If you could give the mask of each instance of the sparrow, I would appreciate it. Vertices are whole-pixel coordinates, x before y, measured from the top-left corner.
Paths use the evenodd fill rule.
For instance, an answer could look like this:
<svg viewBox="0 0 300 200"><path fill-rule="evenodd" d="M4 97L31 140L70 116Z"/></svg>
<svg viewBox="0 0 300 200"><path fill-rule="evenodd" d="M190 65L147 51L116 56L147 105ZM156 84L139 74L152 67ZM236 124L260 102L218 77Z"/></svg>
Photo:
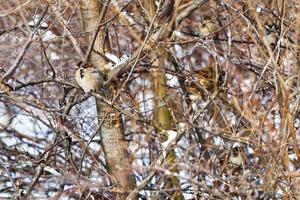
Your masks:
<svg viewBox="0 0 300 200"><path fill-rule="evenodd" d="M279 27L278 27L274 24L270 24L272 25L266 25L265 29L266 33L266 39L271 48L275 48L276 45L279 38L279 31L280 33Z"/></svg>
<svg viewBox="0 0 300 200"><path fill-rule="evenodd" d="M199 36L204 37L208 36L216 32L218 29L219 28L217 24L213 22L211 18L207 16L205 17L204 17L203 21L199 24L198 28L198 32Z"/></svg>
<svg viewBox="0 0 300 200"><path fill-rule="evenodd" d="M75 74L75 79L80 87L84 90L85 93L92 92L96 92L100 90L103 84L103 77L100 71L90 63L86 63L86 64L79 63L76 67L78 68Z"/></svg>
<svg viewBox="0 0 300 200"><path fill-rule="evenodd" d="M2 94L8 94L12 91L12 87L5 83L4 81L0 80L0 94L4 93Z"/></svg>
<svg viewBox="0 0 300 200"><path fill-rule="evenodd" d="M206 66L206 67L200 70L194 71L191 72L189 77L191 78L187 81L187 87L189 94L193 96L191 97L194 99L202 99L207 96L207 92L211 93L212 94L218 87L222 85L224 80L224 76L225 76L223 72L219 71L218 77L216 77L216 70L214 66Z"/></svg>

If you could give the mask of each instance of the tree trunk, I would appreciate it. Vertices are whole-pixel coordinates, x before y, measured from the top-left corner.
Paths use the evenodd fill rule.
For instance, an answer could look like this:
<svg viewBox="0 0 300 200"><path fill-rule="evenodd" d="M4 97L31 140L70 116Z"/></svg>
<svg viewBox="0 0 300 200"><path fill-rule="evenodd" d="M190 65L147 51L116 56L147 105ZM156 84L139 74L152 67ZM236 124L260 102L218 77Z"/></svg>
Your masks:
<svg viewBox="0 0 300 200"><path fill-rule="evenodd" d="M135 186L135 181L128 152L127 153L128 144L125 139L121 115L110 106L97 99L97 110L99 118L99 124L103 123L101 129L101 137L108 171L112 176L112 184L114 184L115 199L125 199L127 195ZM98 0L81 0L81 9L87 41L91 44L96 28L100 22L99 21L101 10L103 7ZM92 52L90 60L94 66L98 67L99 70L105 73L105 67L104 69L105 60L100 56ZM101 29L98 34L94 47L96 51L103 53L104 51L103 39L104 35L104 29ZM111 86L109 93L112 94L114 89L118 89ZM111 95L105 94L104 96L111 98Z"/></svg>

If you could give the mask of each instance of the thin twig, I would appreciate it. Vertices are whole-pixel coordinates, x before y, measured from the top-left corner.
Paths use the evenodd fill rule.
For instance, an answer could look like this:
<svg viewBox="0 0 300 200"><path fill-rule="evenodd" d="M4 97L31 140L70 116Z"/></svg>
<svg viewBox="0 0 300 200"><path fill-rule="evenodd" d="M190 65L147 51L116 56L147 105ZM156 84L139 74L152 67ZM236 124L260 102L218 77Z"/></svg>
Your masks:
<svg viewBox="0 0 300 200"><path fill-rule="evenodd" d="M34 29L31 33L21 52L12 65L7 71L4 75L0 81L4 81L10 77L16 70L19 66L30 45L34 40L33 39L36 32L37 31L38 31L42 23L41 23L45 16L48 10L49 6L48 3L44 10Z"/></svg>

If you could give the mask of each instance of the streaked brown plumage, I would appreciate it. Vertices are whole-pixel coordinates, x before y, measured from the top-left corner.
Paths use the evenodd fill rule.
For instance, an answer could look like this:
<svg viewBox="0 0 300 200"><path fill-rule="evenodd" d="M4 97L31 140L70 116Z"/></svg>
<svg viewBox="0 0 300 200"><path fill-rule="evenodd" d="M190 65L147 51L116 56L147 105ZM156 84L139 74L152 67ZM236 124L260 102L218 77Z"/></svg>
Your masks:
<svg viewBox="0 0 300 200"><path fill-rule="evenodd" d="M216 73L214 67L210 66L208 67L207 67L198 71L193 71L195 72L191 73L192 79L193 80L189 83L188 90L190 94L198 96L202 98L204 97L207 92L211 93L220 85L221 85L222 76L216 77Z"/></svg>
<svg viewBox="0 0 300 200"><path fill-rule="evenodd" d="M208 36L214 33L218 30L218 26L216 22L215 24L210 17L205 17L201 23L199 24L198 28L198 32L199 36L204 37Z"/></svg>

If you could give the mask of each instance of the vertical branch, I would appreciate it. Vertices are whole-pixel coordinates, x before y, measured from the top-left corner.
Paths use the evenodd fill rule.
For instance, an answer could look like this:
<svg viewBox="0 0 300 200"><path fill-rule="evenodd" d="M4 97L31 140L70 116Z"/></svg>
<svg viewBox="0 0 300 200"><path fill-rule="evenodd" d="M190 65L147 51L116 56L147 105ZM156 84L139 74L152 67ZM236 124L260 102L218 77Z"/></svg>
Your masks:
<svg viewBox="0 0 300 200"><path fill-rule="evenodd" d="M152 80L154 95L156 97L154 100L154 121L161 129L166 130L171 130L173 121L172 115L168 107L164 101L166 96L168 96L167 91L165 86L166 82L165 75L162 68L163 68L165 60L168 60L167 57L168 54L165 51L164 47L158 47L157 53L159 54L159 58L154 64L159 67L153 71L152 76ZM163 39L167 39L170 35L174 27L174 9L175 1L171 0L165 2L165 3L159 17L159 22L158 22L160 26L164 26L168 27L167 31L163 34ZM179 200L184 199L180 191L180 183L178 178L174 176L170 177L165 177L165 189L175 188L179 189L173 195L173 199ZM176 155L174 150L170 150L166 155L166 161L170 166L175 164L175 159ZM170 171L175 172L173 173L178 173L176 166L170 167ZM168 137L168 133L165 132L163 136L164 137ZM151 13L151 7L148 5L149 13Z"/></svg>
<svg viewBox="0 0 300 200"><path fill-rule="evenodd" d="M168 97L167 91L165 85L166 85L165 74L160 70L162 69L155 69L152 73L152 79L154 95L156 97L154 100L154 120L155 124L156 124L164 130L170 130L172 127L173 120L172 115L167 105L166 106L164 100L167 95ZM180 191L180 183L178 178L174 176L170 177L165 178L165 188L168 189L172 188L176 188L178 189L173 196L174 196L174 199L179 200L183 199L183 197ZM174 165L175 163L175 159L176 155L174 150L172 149L167 153L166 158L166 162L170 165ZM162 54L162 56L160 56L159 66L161 67L163 64L165 58ZM179 173L176 167L172 166L170 170L171 171L175 173ZM164 137L168 138L168 133L164 132L163 138Z"/></svg>

